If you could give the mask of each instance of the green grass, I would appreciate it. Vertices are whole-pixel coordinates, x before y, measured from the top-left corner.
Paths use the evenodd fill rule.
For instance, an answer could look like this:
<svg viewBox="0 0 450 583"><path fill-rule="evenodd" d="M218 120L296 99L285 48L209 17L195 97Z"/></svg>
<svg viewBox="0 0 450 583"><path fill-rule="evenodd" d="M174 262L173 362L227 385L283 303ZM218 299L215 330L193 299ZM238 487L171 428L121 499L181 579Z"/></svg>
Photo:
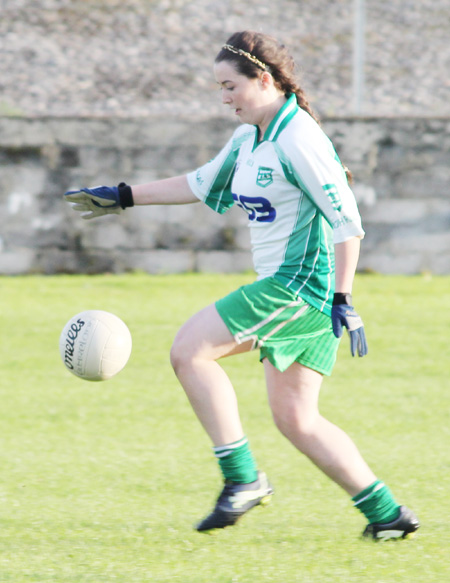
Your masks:
<svg viewBox="0 0 450 583"><path fill-rule="evenodd" d="M168 353L178 326L198 309L250 279L252 275L213 275L155 276L137 274L120 276L1 277L0 464L0 582L29 583L119 582L124 583L265 583L408 582L419 579L431 583L444 583L450 578L448 517L450 513L449 384L450 277L404 277L358 276L354 292L356 307L365 319L370 353L366 359L351 359L347 338L342 342L334 375L323 383L322 412L351 434L379 477L387 481L399 501L414 508L423 525L414 541L375 544L358 538L366 522L340 489L323 476L276 431L268 409L262 372L256 352L224 361L238 392L244 424L260 466L267 471L277 490L270 507L253 509L237 527L212 535L197 534L191 526L209 510L220 488L220 475L207 440L169 366ZM67 320L79 311L96 308L112 311L125 320L133 336L133 352L127 367L115 378L102 384L80 381L63 368L58 349L59 334Z"/></svg>

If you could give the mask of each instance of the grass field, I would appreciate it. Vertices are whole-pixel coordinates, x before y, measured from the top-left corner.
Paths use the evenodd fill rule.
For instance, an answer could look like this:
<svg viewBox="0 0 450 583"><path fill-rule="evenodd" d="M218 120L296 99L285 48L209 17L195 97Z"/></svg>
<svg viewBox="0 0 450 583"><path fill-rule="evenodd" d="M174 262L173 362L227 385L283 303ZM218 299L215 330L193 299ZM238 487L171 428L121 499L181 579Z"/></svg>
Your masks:
<svg viewBox="0 0 450 583"><path fill-rule="evenodd" d="M167 354L178 326L198 309L253 277L249 275L130 276L74 276L1 278L0 472L0 582L105 583L263 583L410 582L443 583L449 580L450 457L449 381L450 277L404 277L358 276L354 290L355 304L365 321L370 353L366 359L351 359L347 338L342 342L334 375L323 383L322 412L349 432L379 477L387 481L399 501L415 509L423 525L414 541L375 544L358 538L366 523L346 495L296 452L275 429L267 406L262 371L256 352L223 362L235 383L245 427L260 467L265 469L277 490L270 507L254 509L235 527L210 536L196 533L192 527L211 507L221 487L219 472L208 442L170 368ZM76 378L63 368L58 349L59 333L69 317L83 309L111 310L126 321L133 336L133 353L127 366L116 378L104 383L87 383Z"/></svg>

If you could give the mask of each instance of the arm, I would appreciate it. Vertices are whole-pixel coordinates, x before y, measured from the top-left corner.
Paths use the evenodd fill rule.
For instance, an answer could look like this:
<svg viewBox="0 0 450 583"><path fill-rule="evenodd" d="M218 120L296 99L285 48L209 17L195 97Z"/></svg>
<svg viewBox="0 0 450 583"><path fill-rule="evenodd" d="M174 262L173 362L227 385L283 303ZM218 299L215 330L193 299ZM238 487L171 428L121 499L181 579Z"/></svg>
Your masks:
<svg viewBox="0 0 450 583"><path fill-rule="evenodd" d="M177 204L189 204L200 201L192 192L185 175L182 175L171 178L155 181L145 184L131 186L132 194L134 205L151 205L160 204L164 205Z"/></svg>
<svg viewBox="0 0 450 583"><path fill-rule="evenodd" d="M145 184L131 187L123 183L113 187L102 186L65 192L64 199L73 205L73 209L82 213L82 219L91 219L111 213L119 213L123 209L136 205L177 204L187 204L200 201L193 193L190 187L186 176L181 176L155 181Z"/></svg>
<svg viewBox="0 0 450 583"><path fill-rule="evenodd" d="M355 272L359 255L360 243L359 237L353 237L343 242L335 244L335 291L332 309L332 323L333 331L336 337L341 337L343 332L343 327L347 328L350 336L351 352L353 357L357 352L359 356L364 356L368 351L363 322L352 306L352 298L351 294Z"/></svg>
<svg viewBox="0 0 450 583"><path fill-rule="evenodd" d="M344 242L335 244L335 292L350 294L352 293L353 282L359 256L360 244L360 237L354 237Z"/></svg>
<svg viewBox="0 0 450 583"><path fill-rule="evenodd" d="M122 209L136 205L169 205L190 204L201 200L219 212L223 212L234 203L231 193L227 187L231 177L229 164L230 158L233 163L237 155L237 150L233 148L233 139L232 137L217 157L196 171L186 175L181 175L166 179L158 180L143 184L130 186L122 182L117 187L102 186L91 188L83 188L66 192L64 196L66 201L73 204L73 209L82 213L82 219L92 219L111 213L120 213ZM211 203L207 200L213 198L211 186L218 183L219 194ZM192 183L189 179L190 175L195 175ZM203 185L203 191L198 185ZM225 171L221 170L225 166Z"/></svg>

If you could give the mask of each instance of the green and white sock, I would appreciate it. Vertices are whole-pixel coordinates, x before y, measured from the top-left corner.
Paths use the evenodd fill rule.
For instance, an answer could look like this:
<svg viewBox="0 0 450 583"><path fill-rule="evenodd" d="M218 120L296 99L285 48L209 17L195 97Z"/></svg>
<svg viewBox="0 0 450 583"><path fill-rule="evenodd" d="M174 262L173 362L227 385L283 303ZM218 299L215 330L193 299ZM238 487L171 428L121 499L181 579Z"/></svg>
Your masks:
<svg viewBox="0 0 450 583"><path fill-rule="evenodd" d="M248 439L244 436L242 439L232 443L221 446L213 447L213 451L215 456L218 460L221 469L225 479L237 483L249 483L255 481L258 476L256 463L249 446Z"/></svg>
<svg viewBox="0 0 450 583"><path fill-rule="evenodd" d="M396 503L390 490L382 481L378 480L352 498L354 502L354 506L358 508L366 517L370 523L388 523L396 519L399 515L400 506Z"/></svg>

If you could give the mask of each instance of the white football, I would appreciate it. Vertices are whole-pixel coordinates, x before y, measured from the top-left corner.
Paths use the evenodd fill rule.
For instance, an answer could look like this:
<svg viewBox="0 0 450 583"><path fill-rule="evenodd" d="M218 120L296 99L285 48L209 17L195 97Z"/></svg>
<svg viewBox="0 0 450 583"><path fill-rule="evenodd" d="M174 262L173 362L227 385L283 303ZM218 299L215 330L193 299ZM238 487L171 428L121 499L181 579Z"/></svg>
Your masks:
<svg viewBox="0 0 450 583"><path fill-rule="evenodd" d="M110 379L122 370L130 357L132 346L132 339L130 331L124 322L114 314L99 310L88 310L73 316L64 327L61 334L59 344L60 354L64 364L69 371L81 379L92 381L101 381Z"/></svg>

